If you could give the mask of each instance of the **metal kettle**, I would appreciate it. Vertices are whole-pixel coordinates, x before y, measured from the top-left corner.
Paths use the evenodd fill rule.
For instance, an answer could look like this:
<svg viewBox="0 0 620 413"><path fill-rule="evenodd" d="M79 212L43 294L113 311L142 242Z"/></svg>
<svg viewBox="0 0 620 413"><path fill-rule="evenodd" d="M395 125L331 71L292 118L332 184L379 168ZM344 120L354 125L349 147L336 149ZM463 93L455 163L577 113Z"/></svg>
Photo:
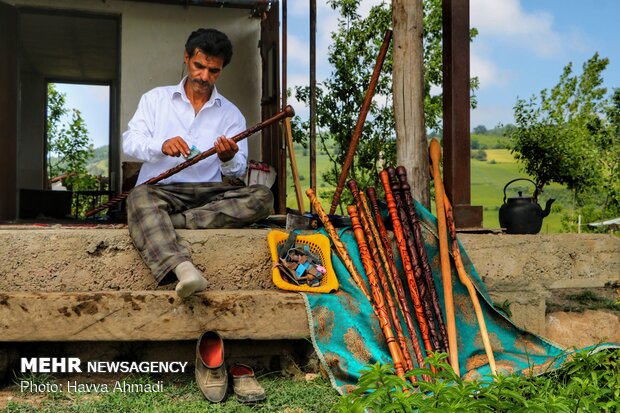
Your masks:
<svg viewBox="0 0 620 413"><path fill-rule="evenodd" d="M506 190L510 184L520 180L528 181L536 186L534 182L529 179L523 178L517 178L507 183L504 188L504 193L503 204L499 210L499 222L501 227L506 229L506 233L511 234L537 234L540 230L542 226L543 218L550 214L551 206L555 199L551 199L547 200L544 211L537 202L537 197L538 189L536 188L533 197L522 197L522 191L517 191L520 196L506 199Z"/></svg>

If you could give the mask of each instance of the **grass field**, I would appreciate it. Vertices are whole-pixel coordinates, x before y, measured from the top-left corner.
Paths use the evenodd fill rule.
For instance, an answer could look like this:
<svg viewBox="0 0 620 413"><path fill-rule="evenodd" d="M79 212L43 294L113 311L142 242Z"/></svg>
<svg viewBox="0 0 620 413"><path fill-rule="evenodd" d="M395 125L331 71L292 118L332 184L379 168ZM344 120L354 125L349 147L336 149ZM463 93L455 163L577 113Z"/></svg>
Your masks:
<svg viewBox="0 0 620 413"><path fill-rule="evenodd" d="M503 202L503 188L510 181L517 178L529 178L526 174L520 171L516 161L508 149L486 149L487 161L471 160L471 189L472 205L483 205L483 227L497 229L499 225L498 211ZM329 166L328 156L317 153L317 182L318 192L324 208L329 209L331 201L330 197L321 198L321 193L325 193L325 189L332 189L324 183L321 175ZM295 148L297 162L301 178L302 192L310 186L309 163L309 156L299 147ZM561 230L560 214L552 212L549 216L544 219L541 233L557 233ZM526 181L518 181L509 186L507 192L507 198L518 196L517 190L523 191L523 196L531 196L533 192L533 184ZM287 165L287 206L297 210L294 187L290 170L290 165ZM554 194L568 191L561 186L553 183L548 188L553 189ZM539 202L542 208L548 197L544 192L539 197ZM482 134L490 144L493 138ZM309 204L304 193L305 206L308 210ZM564 211L571 209L568 205L562 205ZM569 198L568 193L563 198Z"/></svg>
<svg viewBox="0 0 620 413"><path fill-rule="evenodd" d="M474 134L472 133L470 137L471 142L477 141L480 147L490 148L494 148L498 147L507 148L510 141L508 137L487 134L483 135L479 134Z"/></svg>
<svg viewBox="0 0 620 413"><path fill-rule="evenodd" d="M109 392L74 392L22 393L17 385L0 391L0 411L15 413L106 413L128 412L137 413L147 412L170 413L178 412L189 413L209 412L218 413L268 412L289 413L327 413L338 400L339 395L331 386L329 382L319 377L309 382L302 377L296 378L284 377L278 374L269 373L258 377L259 382L265 389L267 396L265 401L255 404L242 404L231 394L223 403L210 403L205 399L195 383L193 375L185 375L173 379L142 376L125 377L121 379L132 384L156 384L158 379L163 381L163 392L118 392L110 390ZM47 376L50 382L63 383L62 380ZM79 383L88 383L88 380L78 380ZM113 389L115 385L109 382L109 388Z"/></svg>
<svg viewBox="0 0 620 413"><path fill-rule="evenodd" d="M488 228L499 228L499 209L503 203L504 191L504 186L513 179L529 177L524 173L520 171L518 164L507 149L488 149L487 154L487 162L471 159L471 199L472 205L483 205L483 227ZM508 186L506 192L507 198L518 197L517 191L523 191L522 196L533 196L534 185L526 181L517 181ZM541 233L557 233L561 230L560 213L551 213L543 222ZM548 197L544 193L539 196L539 204L543 207ZM562 186L554 184L548 187L558 190L563 190Z"/></svg>

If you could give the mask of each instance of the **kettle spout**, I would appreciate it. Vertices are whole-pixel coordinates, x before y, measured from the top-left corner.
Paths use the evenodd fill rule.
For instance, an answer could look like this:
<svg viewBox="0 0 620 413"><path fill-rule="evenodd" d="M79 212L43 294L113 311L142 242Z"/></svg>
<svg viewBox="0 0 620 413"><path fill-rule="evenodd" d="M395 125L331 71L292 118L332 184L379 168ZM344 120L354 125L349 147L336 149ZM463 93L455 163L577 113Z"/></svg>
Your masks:
<svg viewBox="0 0 620 413"><path fill-rule="evenodd" d="M543 211L542 216L543 218L549 215L549 214L551 210L551 206L555 200L556 199L548 199L546 202L545 208Z"/></svg>

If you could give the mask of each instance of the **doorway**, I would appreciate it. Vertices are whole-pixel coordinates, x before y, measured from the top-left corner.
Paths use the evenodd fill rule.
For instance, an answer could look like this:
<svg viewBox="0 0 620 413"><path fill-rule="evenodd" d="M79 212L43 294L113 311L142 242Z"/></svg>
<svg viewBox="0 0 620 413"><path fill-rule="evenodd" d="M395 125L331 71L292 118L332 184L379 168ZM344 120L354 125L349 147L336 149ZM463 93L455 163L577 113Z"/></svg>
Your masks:
<svg viewBox="0 0 620 413"><path fill-rule="evenodd" d="M118 186L117 180L120 176L120 151L118 101L120 62L120 16L115 14L105 14L68 10L49 9L29 7L17 7L18 21L18 52L19 97L17 123L17 188L20 194L26 191L48 191L51 185L50 162L57 160L58 153L50 153L48 146L48 97L50 84L64 94L69 121L75 109L80 111L87 135L100 162L97 170L90 168L93 175L105 176L108 181L106 189L114 191ZM20 195L18 202L19 210L31 209L33 205L24 205Z"/></svg>

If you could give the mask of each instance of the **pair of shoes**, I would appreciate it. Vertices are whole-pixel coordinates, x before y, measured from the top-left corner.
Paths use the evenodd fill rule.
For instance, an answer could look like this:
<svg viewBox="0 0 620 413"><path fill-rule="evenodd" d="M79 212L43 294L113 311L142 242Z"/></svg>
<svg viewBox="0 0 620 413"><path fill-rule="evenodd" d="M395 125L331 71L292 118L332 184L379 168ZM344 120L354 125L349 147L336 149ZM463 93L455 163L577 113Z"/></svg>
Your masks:
<svg viewBox="0 0 620 413"><path fill-rule="evenodd" d="M264 400L266 396L264 388L259 384L255 377L253 369L247 365L237 364L230 368L229 373L233 380L233 387L235 395L240 402L249 403L255 403Z"/></svg>
<svg viewBox="0 0 620 413"><path fill-rule="evenodd" d="M212 402L221 402L225 397L227 392L228 382L227 371L224 360L224 344L222 338L218 333L211 331L207 331L202 334L197 342L196 351L196 366L195 371L196 381L199 387L206 399Z"/></svg>
<svg viewBox="0 0 620 413"><path fill-rule="evenodd" d="M195 371L196 381L198 386L207 400L217 403L223 401L226 396L228 385L228 374L224 360L224 344L220 335L212 331L207 331L200 336L196 346L196 367ZM235 364L230 369L230 375L232 379L234 392L238 400L245 403L254 403L265 399L265 390L258 382L251 367L241 364Z"/></svg>

